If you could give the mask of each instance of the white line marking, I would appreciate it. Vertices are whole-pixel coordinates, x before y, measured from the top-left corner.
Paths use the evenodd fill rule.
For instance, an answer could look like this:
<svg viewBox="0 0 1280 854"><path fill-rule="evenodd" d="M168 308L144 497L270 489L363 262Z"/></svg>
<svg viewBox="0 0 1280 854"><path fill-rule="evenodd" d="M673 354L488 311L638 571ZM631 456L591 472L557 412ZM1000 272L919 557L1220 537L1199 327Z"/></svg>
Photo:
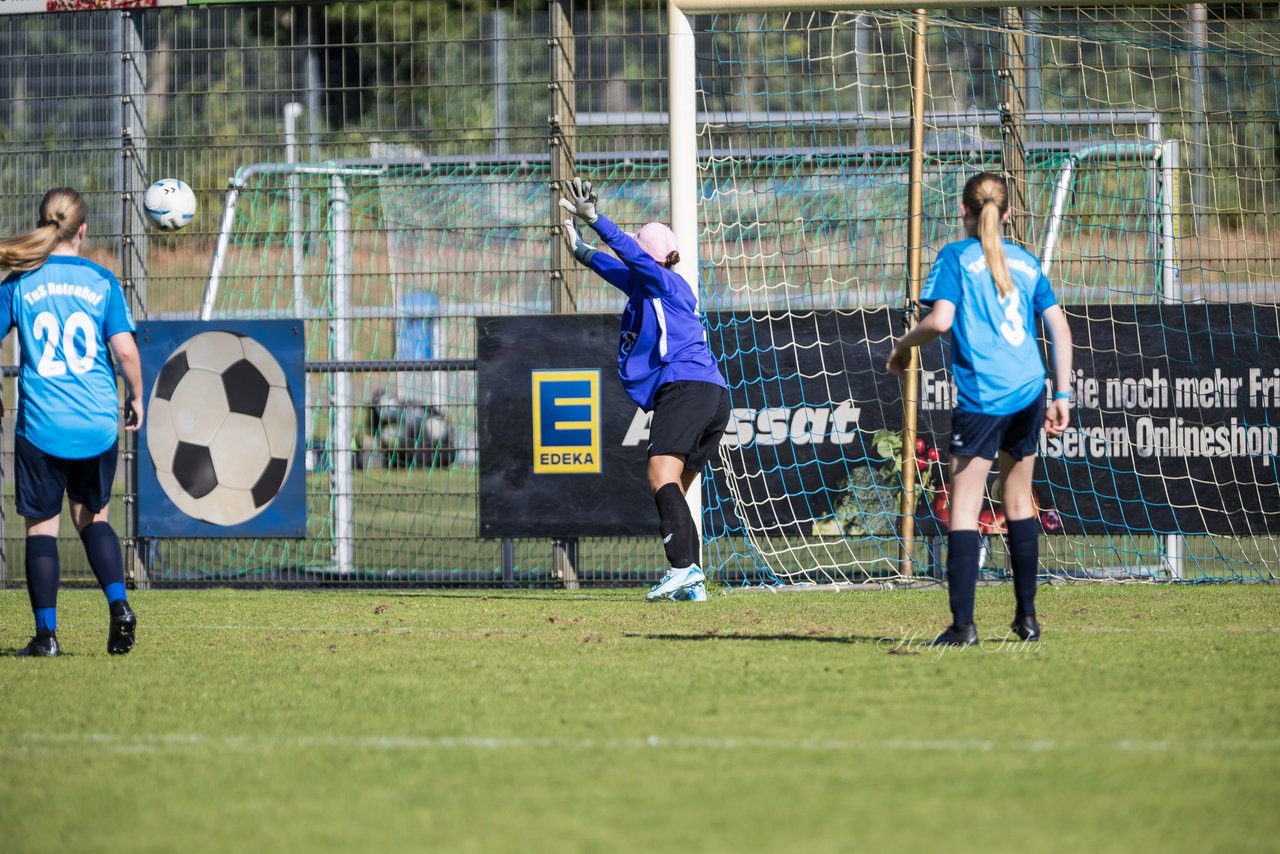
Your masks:
<svg viewBox="0 0 1280 854"><path fill-rule="evenodd" d="M146 734L78 733L0 733L0 753L13 754L44 750L92 748L120 752L175 752L194 749L235 752L252 752L325 749L345 751L431 752L449 750L572 750L592 752L659 749L723 751L860 752L1066 752L1089 751L1140 753L1192 752L1222 753L1280 751L1280 738L1249 739L1085 740L918 739L904 738L870 739L708 738L650 736L642 738L503 737L450 736L434 737L385 735L341 736L204 735L197 733Z"/></svg>
<svg viewBox="0 0 1280 854"><path fill-rule="evenodd" d="M476 627L402 626L300 626L257 624L193 624L147 623L141 628L148 630L171 632L196 631L331 633L431 634L477 636L504 634L526 634L533 628L541 628L540 618L524 627ZM1133 627L1111 626L1066 626L1045 624L1045 630L1054 634L1168 634L1173 635L1196 634L1239 635L1280 633L1280 626L1241 627L1237 626L1141 626ZM887 630L852 625L848 628L861 636L881 631L887 639L902 631L900 627ZM718 627L720 633L746 636L759 631L758 627L749 628L727 625ZM98 624L66 623L59 620L60 629L99 629ZM849 633L832 630L828 635L841 638ZM588 621L584 620L574 626L589 627ZM1002 635L994 634L991 639L998 639ZM935 628L931 623L925 631Z"/></svg>

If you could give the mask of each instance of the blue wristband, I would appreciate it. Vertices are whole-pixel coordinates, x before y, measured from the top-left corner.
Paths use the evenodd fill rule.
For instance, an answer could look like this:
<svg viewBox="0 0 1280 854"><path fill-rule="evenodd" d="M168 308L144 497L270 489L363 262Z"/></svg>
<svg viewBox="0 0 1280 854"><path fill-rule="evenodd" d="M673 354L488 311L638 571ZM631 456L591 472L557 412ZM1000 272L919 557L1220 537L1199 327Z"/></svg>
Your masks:
<svg viewBox="0 0 1280 854"><path fill-rule="evenodd" d="M1072 392L1066 392L1058 391L1054 393L1053 398L1055 400L1070 400L1072 397Z"/></svg>

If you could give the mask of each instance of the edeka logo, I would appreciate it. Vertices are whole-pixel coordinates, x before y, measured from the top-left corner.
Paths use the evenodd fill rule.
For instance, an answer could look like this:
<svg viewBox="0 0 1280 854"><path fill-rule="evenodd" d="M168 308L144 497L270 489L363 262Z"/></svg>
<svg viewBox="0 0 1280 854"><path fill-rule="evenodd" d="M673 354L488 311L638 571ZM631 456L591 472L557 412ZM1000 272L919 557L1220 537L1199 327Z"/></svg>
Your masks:
<svg viewBox="0 0 1280 854"><path fill-rule="evenodd" d="M533 471L538 474L601 473L601 430L600 369L583 369L579 370L532 370L533 430Z"/></svg>

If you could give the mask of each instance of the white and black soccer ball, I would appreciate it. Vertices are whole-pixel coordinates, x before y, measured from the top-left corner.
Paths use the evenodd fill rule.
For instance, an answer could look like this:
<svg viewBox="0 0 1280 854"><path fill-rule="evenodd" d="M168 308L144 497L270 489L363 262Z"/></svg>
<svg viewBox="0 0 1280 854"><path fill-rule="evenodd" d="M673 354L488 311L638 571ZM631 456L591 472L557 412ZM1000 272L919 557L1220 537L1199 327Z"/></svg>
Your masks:
<svg viewBox="0 0 1280 854"><path fill-rule="evenodd" d="M297 419L293 398L282 368L266 348L252 338L224 331L210 331L193 336L176 349L159 371L149 401L146 442L161 488L177 507L191 517L222 526L238 525L260 514L279 493L289 473L295 454Z"/></svg>
<svg viewBox="0 0 1280 854"><path fill-rule="evenodd" d="M150 220L156 227L166 230L176 230L184 227L191 222L197 207L195 194L187 184L179 179L166 178L153 183L145 192L143 201L146 214Z"/></svg>
<svg viewBox="0 0 1280 854"><path fill-rule="evenodd" d="M442 409L433 406L427 409L418 433L418 446L423 450L420 463L433 467L447 468L453 465L458 453L457 442L454 432Z"/></svg>
<svg viewBox="0 0 1280 854"><path fill-rule="evenodd" d="M368 425L374 448L380 455L381 462L389 468L446 468L453 465L458 453L457 441L452 427L441 407L416 404L402 404L391 392L379 391L373 395L368 408Z"/></svg>

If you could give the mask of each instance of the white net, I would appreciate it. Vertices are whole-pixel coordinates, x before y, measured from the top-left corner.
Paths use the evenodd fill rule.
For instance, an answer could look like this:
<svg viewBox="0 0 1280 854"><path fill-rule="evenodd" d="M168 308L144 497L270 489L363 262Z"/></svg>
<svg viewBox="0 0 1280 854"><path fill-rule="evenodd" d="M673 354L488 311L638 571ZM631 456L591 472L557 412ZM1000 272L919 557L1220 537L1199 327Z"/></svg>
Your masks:
<svg viewBox="0 0 1280 854"><path fill-rule="evenodd" d="M1049 574L1117 578L1245 578L1270 575L1277 564L1280 504L1275 464L1280 399L1269 391L1280 357L1275 306L1280 259L1277 107L1280 103L1280 11L1263 8L1201 12L1189 5L1159 9L987 10L927 15L923 186L924 274L939 247L962 236L955 207L965 178L981 170L1005 172L1015 180L1015 238L1045 262L1075 332L1079 401L1071 431L1059 442L1044 440L1035 489L1044 531L1043 564ZM882 371L891 337L901 333L907 309L912 13L723 14L696 18L702 281L712 334L730 381L734 415L712 490L710 530L715 561L770 581L853 581L900 573L902 466L916 469L914 571L938 571L931 548L945 532L945 466L951 402L945 342L923 349L918 420L923 444L903 453L899 437L906 409L900 384ZM993 546L985 571L1002 574L1002 515L996 495L982 522Z"/></svg>

